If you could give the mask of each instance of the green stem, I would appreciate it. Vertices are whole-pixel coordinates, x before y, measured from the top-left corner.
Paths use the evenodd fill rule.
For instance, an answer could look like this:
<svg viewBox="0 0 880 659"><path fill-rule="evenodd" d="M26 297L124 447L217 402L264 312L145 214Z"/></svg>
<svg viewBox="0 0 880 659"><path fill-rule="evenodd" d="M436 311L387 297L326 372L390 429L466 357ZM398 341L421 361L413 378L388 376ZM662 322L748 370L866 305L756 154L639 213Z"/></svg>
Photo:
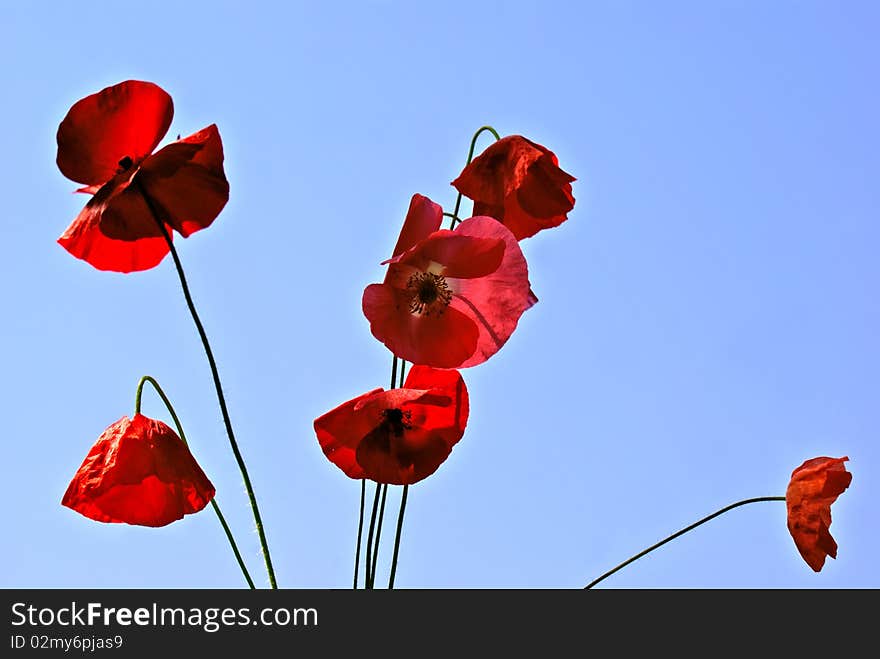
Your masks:
<svg viewBox="0 0 880 659"><path fill-rule="evenodd" d="M588 584L584 589L590 589L606 578L654 550L676 538L688 532L718 516L735 508L748 504L767 501L785 501L785 496L775 496L771 497L760 497L743 500L729 505L703 518L671 535L666 538L642 551L605 573Z"/></svg>
<svg viewBox="0 0 880 659"><path fill-rule="evenodd" d="M141 409L142 391L145 383L149 382L159 395L170 414L176 427L179 436L185 445L189 446L181 423L170 401L156 380L150 376L145 375L140 380L137 386L135 402L135 414L140 414ZM255 589L254 583L248 571L229 527L214 496L211 501L212 506L219 520L242 572L250 588Z"/></svg>
<svg viewBox="0 0 880 659"><path fill-rule="evenodd" d="M366 561L365 588L372 590L375 570L375 565L371 565L372 548L372 544L381 485L377 482L372 509L371 520L368 535L365 559Z"/></svg>
<svg viewBox="0 0 880 659"><path fill-rule="evenodd" d="M376 530L375 543L373 547L373 555L372 562L373 570L371 575L370 586L372 588L375 582L375 578L378 555L381 533L384 517L384 512L388 486L387 484L382 484L381 489L381 501L379 511L379 515Z"/></svg>
<svg viewBox="0 0 880 659"><path fill-rule="evenodd" d="M491 126L486 125L479 128L475 133L471 141L467 159L465 167L471 163L475 149L476 143L479 136L484 132L491 132L497 141L500 137L497 131ZM459 192L457 196L453 213L450 215L445 213L443 214L452 217L449 229L454 229L457 222L461 221L458 216L463 193Z"/></svg>
<svg viewBox="0 0 880 659"><path fill-rule="evenodd" d="M403 488L399 513L392 561L389 580L389 589L393 589L398 560L398 554L402 530L405 509L409 485L404 485Z"/></svg>
<svg viewBox="0 0 880 659"><path fill-rule="evenodd" d="M211 371L224 423L232 450L242 476L253 513L271 588L276 589L277 585L263 525L254 492L243 458L237 445L223 392L218 370L206 333L198 315L187 284L183 268L170 234L153 203L136 176L130 184L139 190L160 230L170 250L186 302L201 340Z"/></svg>
<svg viewBox="0 0 880 659"><path fill-rule="evenodd" d="M364 517L365 491L366 485L366 480L361 478L360 510L355 558L355 562L353 584L353 589L357 589L359 563Z"/></svg>

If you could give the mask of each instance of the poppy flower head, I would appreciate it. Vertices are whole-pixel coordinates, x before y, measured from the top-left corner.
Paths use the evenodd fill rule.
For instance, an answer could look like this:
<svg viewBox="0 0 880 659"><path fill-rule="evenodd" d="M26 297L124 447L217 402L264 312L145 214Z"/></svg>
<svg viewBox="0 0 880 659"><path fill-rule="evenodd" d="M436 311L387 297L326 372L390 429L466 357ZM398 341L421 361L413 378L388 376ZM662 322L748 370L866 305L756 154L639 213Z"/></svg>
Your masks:
<svg viewBox="0 0 880 659"><path fill-rule="evenodd" d="M517 134L499 139L465 167L459 176L452 184L460 193L474 201L473 214L493 217L507 226L518 240L532 236L540 230L557 226L566 220L575 203L571 183L577 179L559 168L557 156L545 147Z"/></svg>
<svg viewBox="0 0 880 659"><path fill-rule="evenodd" d="M390 390L376 389L351 400L315 419L314 426L319 443L328 459L352 479L368 479L387 484L413 484L434 473L450 454L453 447L463 436L469 412L468 392L459 371L413 365L402 388Z"/></svg>
<svg viewBox="0 0 880 659"><path fill-rule="evenodd" d="M72 254L102 270L129 272L153 268L170 251L162 230L170 237L175 230L185 237L211 224L228 200L229 187L223 167L223 148L217 127L213 125L153 152L168 130L173 114L173 105L170 95L151 82L130 80L106 88L75 103L60 124L57 133L57 165L67 178L86 185L77 191L94 195L57 241Z"/></svg>
<svg viewBox="0 0 880 659"><path fill-rule="evenodd" d="M837 545L829 530L831 523L831 506L842 492L849 487L853 475L847 471L844 464L848 457L836 458L818 457L806 461L799 467L793 471L786 493L787 521L788 528L802 557L814 571L818 572L822 569L827 555L836 558L837 554Z"/></svg>
<svg viewBox="0 0 880 659"><path fill-rule="evenodd" d="M363 295L362 307L373 334L396 355L409 362L440 368L463 368L481 363L497 352L506 342L516 327L521 314L536 301L530 287L526 260L514 236L506 227L489 217L475 217L465 220L454 231L438 229L442 218L442 208L422 195L414 195L392 259L385 262L389 266L383 283L367 285Z"/></svg>
<svg viewBox="0 0 880 659"><path fill-rule="evenodd" d="M109 523L122 523L153 527L163 526L203 509L215 495L215 489L195 460L186 445L172 429L162 422L136 413L133 418L124 417L107 428L93 446L71 481L62 499L62 504L93 520Z"/></svg>

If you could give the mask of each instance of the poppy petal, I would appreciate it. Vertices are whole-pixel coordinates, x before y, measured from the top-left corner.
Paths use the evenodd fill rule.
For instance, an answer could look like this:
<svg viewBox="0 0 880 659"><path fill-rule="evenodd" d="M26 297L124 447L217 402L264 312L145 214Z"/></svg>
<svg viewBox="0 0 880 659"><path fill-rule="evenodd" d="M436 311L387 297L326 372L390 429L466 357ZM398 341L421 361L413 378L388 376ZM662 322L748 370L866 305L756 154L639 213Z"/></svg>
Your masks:
<svg viewBox="0 0 880 659"><path fill-rule="evenodd" d="M60 237L58 241L70 254L87 262L97 269L124 273L146 270L156 266L169 253L169 248L150 209L138 189L120 176L115 178L99 190ZM170 227L165 227L171 237Z"/></svg>
<svg viewBox="0 0 880 659"><path fill-rule="evenodd" d="M384 283L367 285L362 298L362 310L369 321L372 334L397 356L415 364L425 364L440 368L455 368L474 354L480 332L474 321L466 314L450 305L443 313L429 316L412 313L409 309L410 299L405 291Z"/></svg>
<svg viewBox="0 0 880 659"><path fill-rule="evenodd" d="M469 415L469 396L461 373L453 369L439 369L417 364L413 364L404 384L405 388L418 390L427 389L430 394L414 400L407 407L413 411L413 416L420 413L428 401L444 400L441 402L432 402L433 409L419 417L419 425L441 432L445 429L451 429L451 434L459 437L463 434Z"/></svg>
<svg viewBox="0 0 880 659"><path fill-rule="evenodd" d="M566 220L575 203L571 185L575 178L559 168L557 156L545 147L519 135L505 137L491 145L468 165L452 183L461 193L474 201L473 214L490 216L503 223L510 229L518 240L532 236L540 230L557 226Z"/></svg>
<svg viewBox="0 0 880 659"><path fill-rule="evenodd" d="M473 278L484 277L496 271L504 258L505 248L505 240L495 237L477 237L468 235L457 230L439 230L432 234L399 258L396 263L411 266L420 270L430 270L435 265L442 266L439 274L454 278ZM498 224L493 218L492 223Z"/></svg>
<svg viewBox="0 0 880 659"><path fill-rule="evenodd" d="M456 367L463 369L483 362L493 355L505 344L516 328L521 315L537 301L530 288L527 263L515 236L508 228L489 217L476 217L463 221L454 232L462 235L502 241L506 246L503 259L494 272L478 278L453 279L455 293L448 311L456 309L469 316L474 322L479 334L476 348L472 354Z"/></svg>
<svg viewBox="0 0 880 659"><path fill-rule="evenodd" d="M384 392L380 387L339 405L314 420L313 425L320 445L326 457L352 479L365 479L365 473L356 458L356 448L361 438L370 432L381 422L381 418L374 418L368 414L355 414L358 405L374 398Z"/></svg>
<svg viewBox="0 0 880 659"><path fill-rule="evenodd" d="M72 106L60 124L57 133L57 163L62 173L71 180L90 186L105 184L120 170L120 161L127 157L134 165L150 154L168 130L173 116L173 105L171 97L157 85L149 82L130 80L106 88L82 99Z"/></svg>
<svg viewBox="0 0 880 659"><path fill-rule="evenodd" d="M223 167L224 157L222 143L217 126L212 124L198 132L164 147L142 163L138 178L154 207L163 219L184 237L209 226L219 214L229 199L229 186Z"/></svg>
<svg viewBox="0 0 880 659"><path fill-rule="evenodd" d="M215 495L215 489L178 435L163 422L137 414L131 419L124 417L106 429L93 446L69 485L62 499L62 504L95 521L156 527L163 526L203 509Z"/></svg>
<svg viewBox="0 0 880 659"><path fill-rule="evenodd" d="M402 436L396 436L384 426L379 426L361 440L356 449L356 459L370 479L380 483L396 485L409 485L422 480L436 471L451 453L451 447L438 434L419 428L405 431Z"/></svg>
<svg viewBox="0 0 880 659"><path fill-rule="evenodd" d="M824 565L826 556L837 557L837 545L829 530L831 523L831 506L837 498L851 484L852 474L847 471L844 464L848 457L836 458L818 457L806 461L799 467L793 471L786 493L787 521L788 528L802 557L814 571L819 572Z"/></svg>
<svg viewBox="0 0 880 659"><path fill-rule="evenodd" d="M423 195L413 194L408 211L392 256L397 256L408 250L414 245L439 229L442 223L442 207Z"/></svg>
<svg viewBox="0 0 880 659"><path fill-rule="evenodd" d="M469 408L467 389L459 372L413 365L404 387L385 391L377 389L342 404L313 421L320 446L328 459L351 478L368 478L380 483L405 485L418 482L436 471L463 435L467 421Z"/></svg>

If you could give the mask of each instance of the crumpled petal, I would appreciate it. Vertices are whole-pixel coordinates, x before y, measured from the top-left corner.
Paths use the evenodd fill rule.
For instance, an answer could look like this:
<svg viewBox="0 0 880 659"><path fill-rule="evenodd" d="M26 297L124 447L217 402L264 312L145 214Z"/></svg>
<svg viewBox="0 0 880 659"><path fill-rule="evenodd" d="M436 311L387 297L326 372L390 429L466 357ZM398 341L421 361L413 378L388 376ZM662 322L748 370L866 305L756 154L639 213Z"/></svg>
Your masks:
<svg viewBox="0 0 880 659"><path fill-rule="evenodd" d="M806 461L799 467L793 471L786 493L787 521L788 528L802 557L814 571L819 572L824 565L826 556L837 557L837 545L829 530L831 523L831 506L842 492L849 487L853 475L847 471L844 463L848 458L817 457Z"/></svg>
<svg viewBox="0 0 880 659"><path fill-rule="evenodd" d="M219 214L229 199L229 186L223 167L224 156L222 142L216 125L211 125L163 148L143 162L137 177L159 216L184 237L209 226Z"/></svg>
<svg viewBox="0 0 880 659"><path fill-rule="evenodd" d="M491 216L506 225L518 240L532 236L540 230L557 226L567 219L567 214L574 206L571 183L577 179L559 168L557 156L545 147L519 135L511 135L498 140L472 161L452 183L457 190L474 201L473 216Z"/></svg>
<svg viewBox="0 0 880 659"><path fill-rule="evenodd" d="M107 428L95 443L70 483L62 499L62 504L93 520L110 523L122 523L153 527L163 526L203 509L215 495L215 489L195 460L186 445L170 427L160 421L137 414L131 419L124 417Z"/></svg>
<svg viewBox="0 0 880 659"><path fill-rule="evenodd" d="M120 170L120 161L128 156L135 165L152 152L167 132L173 116L173 105L171 97L155 83L133 80L129 80L108 87L79 101L72 106L60 124L57 133L57 165L67 178L87 186L102 185L111 179Z"/></svg>

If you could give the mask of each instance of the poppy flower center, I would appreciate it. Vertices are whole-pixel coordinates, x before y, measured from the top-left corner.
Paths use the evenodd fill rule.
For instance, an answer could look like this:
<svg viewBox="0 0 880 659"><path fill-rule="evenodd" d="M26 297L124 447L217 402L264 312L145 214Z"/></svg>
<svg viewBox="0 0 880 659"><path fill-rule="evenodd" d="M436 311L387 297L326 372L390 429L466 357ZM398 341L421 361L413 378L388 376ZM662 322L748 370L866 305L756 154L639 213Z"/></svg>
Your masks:
<svg viewBox="0 0 880 659"><path fill-rule="evenodd" d="M405 430L412 430L411 419L411 412L402 410L397 408L392 408L383 410L384 424L395 436L402 436Z"/></svg>
<svg viewBox="0 0 880 659"><path fill-rule="evenodd" d="M442 314L451 301L452 295L444 276L428 272L420 272L412 275L407 282L407 291L412 295L409 306L411 312L428 316L433 313Z"/></svg>

